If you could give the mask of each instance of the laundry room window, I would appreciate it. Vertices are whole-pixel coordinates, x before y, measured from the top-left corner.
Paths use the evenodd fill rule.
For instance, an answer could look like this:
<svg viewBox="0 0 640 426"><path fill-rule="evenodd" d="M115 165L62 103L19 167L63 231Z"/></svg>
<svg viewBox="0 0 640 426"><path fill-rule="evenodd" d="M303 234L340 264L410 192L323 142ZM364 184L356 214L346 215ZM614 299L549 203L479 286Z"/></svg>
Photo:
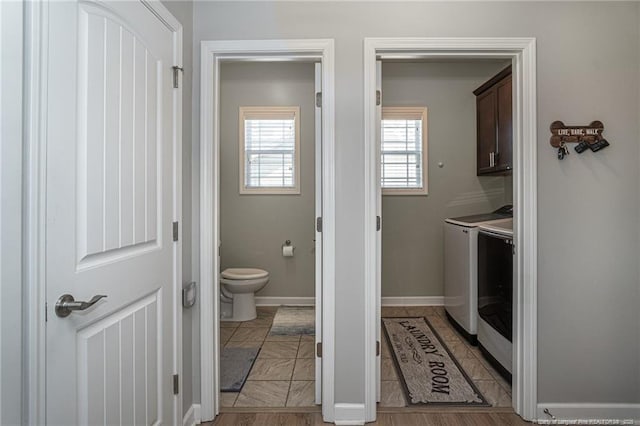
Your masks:
<svg viewBox="0 0 640 426"><path fill-rule="evenodd" d="M427 179L427 107L383 107L382 111L381 136L381 183L383 195L424 195L428 194Z"/></svg>
<svg viewBox="0 0 640 426"><path fill-rule="evenodd" d="M300 156L299 107L240 107L239 114L239 129L240 141L239 145L240 181L240 194L300 194L299 171Z"/></svg>

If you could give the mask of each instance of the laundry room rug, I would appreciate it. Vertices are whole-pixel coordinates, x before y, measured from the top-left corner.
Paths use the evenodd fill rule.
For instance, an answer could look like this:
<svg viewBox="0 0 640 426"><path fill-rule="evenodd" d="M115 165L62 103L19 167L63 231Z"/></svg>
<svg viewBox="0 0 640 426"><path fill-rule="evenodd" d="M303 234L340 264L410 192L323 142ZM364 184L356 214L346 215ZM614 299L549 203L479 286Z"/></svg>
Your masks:
<svg viewBox="0 0 640 426"><path fill-rule="evenodd" d="M408 403L414 405L424 404L437 405L489 406L485 399L457 362L425 317L403 317L401 318L382 318L383 327L391 347L392 356L400 374L402 384Z"/></svg>
<svg viewBox="0 0 640 426"><path fill-rule="evenodd" d="M220 364L220 390L223 392L239 392L242 388L255 361L261 348L224 348L221 353Z"/></svg>
<svg viewBox="0 0 640 426"><path fill-rule="evenodd" d="M269 335L315 335L315 308L312 306L280 306L275 315Z"/></svg>

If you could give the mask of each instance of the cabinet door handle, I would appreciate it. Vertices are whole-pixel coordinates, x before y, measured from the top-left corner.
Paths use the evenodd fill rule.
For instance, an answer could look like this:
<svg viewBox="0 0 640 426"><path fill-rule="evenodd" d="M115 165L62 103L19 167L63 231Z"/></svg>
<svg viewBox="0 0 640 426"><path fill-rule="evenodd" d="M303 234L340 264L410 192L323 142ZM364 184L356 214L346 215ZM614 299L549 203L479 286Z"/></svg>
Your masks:
<svg viewBox="0 0 640 426"><path fill-rule="evenodd" d="M499 119L500 118L496 117L495 136L495 153L498 153L499 151Z"/></svg>

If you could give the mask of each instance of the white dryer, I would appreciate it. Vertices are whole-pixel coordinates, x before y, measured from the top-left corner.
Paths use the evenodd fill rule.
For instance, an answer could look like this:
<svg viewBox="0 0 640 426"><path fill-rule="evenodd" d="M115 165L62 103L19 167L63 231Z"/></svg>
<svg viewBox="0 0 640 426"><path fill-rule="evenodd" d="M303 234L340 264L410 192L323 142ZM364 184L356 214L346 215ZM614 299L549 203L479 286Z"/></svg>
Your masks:
<svg viewBox="0 0 640 426"><path fill-rule="evenodd" d="M482 224L512 216L512 206L508 205L501 208L492 213L446 219L444 229L444 301L446 314L453 326L473 345L477 345L477 316L478 232L478 227Z"/></svg>
<svg viewBox="0 0 640 426"><path fill-rule="evenodd" d="M513 318L516 307L513 301L513 219L508 219L483 223L478 229L478 296L477 303L478 311L477 338L480 350L484 356L507 381L511 382L513 350L512 340L513 332Z"/></svg>

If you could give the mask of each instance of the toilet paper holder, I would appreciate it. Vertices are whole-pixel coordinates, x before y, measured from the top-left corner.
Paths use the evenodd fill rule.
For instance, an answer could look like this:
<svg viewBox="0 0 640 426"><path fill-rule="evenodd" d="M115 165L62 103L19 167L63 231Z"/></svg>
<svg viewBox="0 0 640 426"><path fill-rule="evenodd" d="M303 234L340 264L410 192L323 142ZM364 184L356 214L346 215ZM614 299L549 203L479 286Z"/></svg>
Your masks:
<svg viewBox="0 0 640 426"><path fill-rule="evenodd" d="M292 247L292 251L295 251L295 246L292 246L292 241L287 239L282 245L281 248L283 249L290 246Z"/></svg>

